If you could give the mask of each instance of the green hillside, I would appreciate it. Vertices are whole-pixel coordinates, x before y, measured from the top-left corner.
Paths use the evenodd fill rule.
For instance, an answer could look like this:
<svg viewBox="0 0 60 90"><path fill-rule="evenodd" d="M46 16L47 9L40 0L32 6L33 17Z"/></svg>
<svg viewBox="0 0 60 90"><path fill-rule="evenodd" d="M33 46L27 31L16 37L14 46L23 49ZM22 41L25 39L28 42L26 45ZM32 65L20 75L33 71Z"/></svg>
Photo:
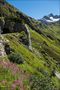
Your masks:
<svg viewBox="0 0 60 90"><path fill-rule="evenodd" d="M60 29L60 23L54 23L47 25L40 22L24 14L20 11L9 4L4 0L0 0L0 25L1 29L0 34L2 31L2 34L0 36L0 90L60 90L60 56L60 32L59 27Z"/></svg>

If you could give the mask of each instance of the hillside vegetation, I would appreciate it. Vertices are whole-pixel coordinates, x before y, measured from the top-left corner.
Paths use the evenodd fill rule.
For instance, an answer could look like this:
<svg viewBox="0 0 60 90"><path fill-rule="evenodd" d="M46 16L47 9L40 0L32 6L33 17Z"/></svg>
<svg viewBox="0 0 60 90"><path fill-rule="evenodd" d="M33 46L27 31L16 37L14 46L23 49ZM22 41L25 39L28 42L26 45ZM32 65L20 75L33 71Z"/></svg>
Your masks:
<svg viewBox="0 0 60 90"><path fill-rule="evenodd" d="M60 29L60 23L56 22L57 23L52 23L48 25L44 24L37 20L26 15L17 9L12 6L4 0L0 0L0 33L1 33L0 38L0 47L2 47L3 45L3 49L0 48L0 86L0 90L60 90L60 32L59 27ZM3 51L5 53L4 55L2 54L1 53Z"/></svg>

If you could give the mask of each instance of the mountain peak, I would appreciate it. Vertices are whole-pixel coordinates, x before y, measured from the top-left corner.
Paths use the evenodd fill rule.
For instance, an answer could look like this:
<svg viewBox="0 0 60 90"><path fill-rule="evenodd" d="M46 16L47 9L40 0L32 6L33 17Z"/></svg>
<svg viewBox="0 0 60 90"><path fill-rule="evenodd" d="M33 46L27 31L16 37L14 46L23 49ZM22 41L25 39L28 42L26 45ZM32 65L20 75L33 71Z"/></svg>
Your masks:
<svg viewBox="0 0 60 90"><path fill-rule="evenodd" d="M50 23L54 23L60 21L60 15L55 15L51 13L50 14L43 17L40 21L46 24Z"/></svg>
<svg viewBox="0 0 60 90"><path fill-rule="evenodd" d="M51 17L55 16L51 13L47 16Z"/></svg>

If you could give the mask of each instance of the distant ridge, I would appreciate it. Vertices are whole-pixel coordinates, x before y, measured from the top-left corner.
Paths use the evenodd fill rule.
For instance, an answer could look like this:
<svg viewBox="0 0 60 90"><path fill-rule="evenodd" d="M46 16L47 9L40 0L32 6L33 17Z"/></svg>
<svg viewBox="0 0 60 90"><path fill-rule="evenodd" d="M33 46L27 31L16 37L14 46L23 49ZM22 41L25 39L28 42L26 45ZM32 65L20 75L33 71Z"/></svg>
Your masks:
<svg viewBox="0 0 60 90"><path fill-rule="evenodd" d="M43 18L38 21L40 21L46 24L53 23L60 21L60 15L53 15L52 13L48 15L43 17Z"/></svg>

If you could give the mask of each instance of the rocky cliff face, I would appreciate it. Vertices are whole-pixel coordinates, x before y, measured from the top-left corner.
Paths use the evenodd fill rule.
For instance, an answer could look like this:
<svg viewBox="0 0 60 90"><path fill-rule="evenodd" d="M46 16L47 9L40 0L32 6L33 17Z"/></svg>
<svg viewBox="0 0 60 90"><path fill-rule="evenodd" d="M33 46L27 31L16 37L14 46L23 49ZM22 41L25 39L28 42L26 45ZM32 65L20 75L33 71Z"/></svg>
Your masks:
<svg viewBox="0 0 60 90"><path fill-rule="evenodd" d="M3 17L4 19L5 25L4 26L3 33L6 33L8 31L9 32L13 32L17 31L18 32L22 29L24 28L21 27L23 23L27 24L33 29L37 31L41 29L39 29L40 25L40 22L26 15L11 5L9 4L4 0L0 0L0 17ZM5 28L5 32L4 30ZM1 25L2 27L2 24Z"/></svg>

